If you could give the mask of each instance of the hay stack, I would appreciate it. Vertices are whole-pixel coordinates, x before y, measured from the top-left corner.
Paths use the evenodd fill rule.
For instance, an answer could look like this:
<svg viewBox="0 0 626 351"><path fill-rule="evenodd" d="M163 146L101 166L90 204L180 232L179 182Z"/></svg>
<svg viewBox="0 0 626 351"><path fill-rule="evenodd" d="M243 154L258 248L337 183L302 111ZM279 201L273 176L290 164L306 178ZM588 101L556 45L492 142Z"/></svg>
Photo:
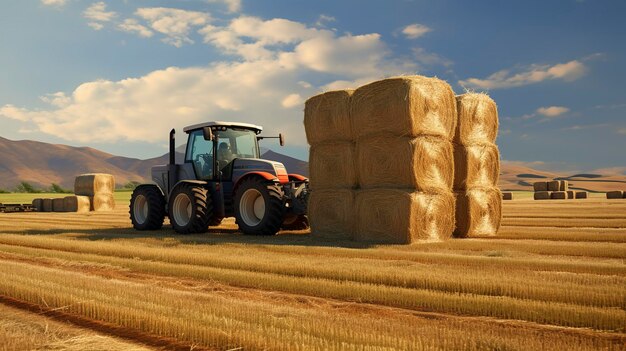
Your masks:
<svg viewBox="0 0 626 351"><path fill-rule="evenodd" d="M310 145L314 145L330 141L346 141L351 142L355 140L352 123L349 112L350 108L350 99L354 90L341 90L339 91L332 91L309 98L305 103L304 122L307 140Z"/></svg>
<svg viewBox="0 0 626 351"><path fill-rule="evenodd" d="M575 194L575 198L578 199L586 199L588 197L588 193L585 191L577 191Z"/></svg>
<svg viewBox="0 0 626 351"><path fill-rule="evenodd" d="M371 189L358 192L356 196L356 221L357 225L355 235L356 241L382 243L405 244L420 241L439 241L448 239L451 235L454 228L454 198L451 193L429 194L398 189Z"/></svg>
<svg viewBox="0 0 626 351"><path fill-rule="evenodd" d="M75 196L68 196L64 198L64 208L66 212L89 212L91 208L91 202L89 197L85 196L79 196L73 195Z"/></svg>
<svg viewBox="0 0 626 351"><path fill-rule="evenodd" d="M562 191L568 191L569 189L569 181L565 180L561 180L560 182L559 180L559 186L560 184L559 190Z"/></svg>
<svg viewBox="0 0 626 351"><path fill-rule="evenodd" d="M545 191L537 191L535 192L534 193L534 200L546 200L551 198L551 192Z"/></svg>
<svg viewBox="0 0 626 351"><path fill-rule="evenodd" d="M503 192L502 195L502 199L505 200L513 200L513 194L510 192Z"/></svg>
<svg viewBox="0 0 626 351"><path fill-rule="evenodd" d="M45 212L52 212L53 210L53 199L49 198L46 198L42 199L42 211Z"/></svg>
<svg viewBox="0 0 626 351"><path fill-rule="evenodd" d="M567 192L563 191L553 191L555 192L551 192L550 198L553 199L567 199Z"/></svg>
<svg viewBox="0 0 626 351"><path fill-rule="evenodd" d="M535 192L542 191L548 191L548 182L542 181L540 182L534 182L533 185L533 189Z"/></svg>
<svg viewBox="0 0 626 351"><path fill-rule="evenodd" d="M456 228L453 234L457 237L472 237L495 236L499 229L502 217L502 195L498 188L492 187L486 187L484 188L474 188L464 191L455 193L456 197Z"/></svg>
<svg viewBox="0 0 626 351"><path fill-rule="evenodd" d="M329 190L314 190L310 193L308 208L308 214L310 221L312 235L318 237L349 240L353 239L354 225L355 218L354 211L354 191L345 189L331 189Z"/></svg>
<svg viewBox="0 0 626 351"><path fill-rule="evenodd" d="M624 197L624 195L622 191L620 190L616 190L618 191L610 191L606 193L606 198L609 199L620 199Z"/></svg>
<svg viewBox="0 0 626 351"><path fill-rule="evenodd" d="M85 174L77 176L75 180L74 191L75 195L88 196L92 196L103 193L112 194L115 189L115 181L114 176L107 174Z"/></svg>
<svg viewBox="0 0 626 351"><path fill-rule="evenodd" d="M454 151L454 189L460 190L475 187L487 187L496 186L498 182L500 170L499 153L497 146L491 143L484 143L467 146L459 145L455 146Z"/></svg>
<svg viewBox="0 0 626 351"><path fill-rule="evenodd" d="M547 183L548 189L548 191L552 191L551 192L555 191L559 191L561 184L560 186L560 181L556 180L552 180L554 181L550 181Z"/></svg>
<svg viewBox="0 0 626 351"><path fill-rule="evenodd" d="M435 193L450 191L453 181L454 174L453 165L453 148L451 142L435 137L427 136L411 138L405 137L395 137L391 134L385 133L364 138L357 143L357 170L360 187L365 189L380 188L392 188L413 189L424 192Z"/></svg>
<svg viewBox="0 0 626 351"><path fill-rule="evenodd" d="M392 78L374 82L358 88L352 96L351 107L350 111L355 131L355 137L359 139L368 135L387 132L400 136L414 137L425 135L432 135L442 137L450 141L456 128L456 103L454 94L450 86L446 82L439 79L420 76L405 76Z"/></svg>
<svg viewBox="0 0 626 351"><path fill-rule="evenodd" d="M568 190L566 191L567 195L567 199L575 199L576 192L571 190Z"/></svg>
<svg viewBox="0 0 626 351"><path fill-rule="evenodd" d="M458 144L465 145L487 142L493 143L496 139L498 128L498 118L497 105L487 94L481 93L467 93L456 97L458 118L457 123L456 130L453 141Z"/></svg>
<svg viewBox="0 0 626 351"><path fill-rule="evenodd" d="M98 193L92 197L88 197L90 202L92 211L110 211L115 209L115 202L113 194L102 193Z"/></svg>
<svg viewBox="0 0 626 351"><path fill-rule="evenodd" d="M38 212L43 212L43 199L41 198L35 198L37 199L33 199L32 204L33 209Z"/></svg>
<svg viewBox="0 0 626 351"><path fill-rule="evenodd" d="M310 148L309 163L310 185L313 190L318 189L341 188L352 189L357 187L357 175L355 163L356 156L353 142L335 142L330 143L315 145Z"/></svg>
<svg viewBox="0 0 626 351"><path fill-rule="evenodd" d="M65 212L64 201L64 199L62 198L56 198L52 199L52 211L55 212Z"/></svg>

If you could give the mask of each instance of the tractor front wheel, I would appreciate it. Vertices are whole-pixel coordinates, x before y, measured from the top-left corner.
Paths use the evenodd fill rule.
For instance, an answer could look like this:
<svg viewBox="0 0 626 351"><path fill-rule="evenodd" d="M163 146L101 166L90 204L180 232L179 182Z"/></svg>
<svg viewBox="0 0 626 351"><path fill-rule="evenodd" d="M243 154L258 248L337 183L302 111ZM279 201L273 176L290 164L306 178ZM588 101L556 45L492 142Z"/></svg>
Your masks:
<svg viewBox="0 0 626 351"><path fill-rule="evenodd" d="M169 216L172 226L177 233L185 234L200 233L206 232L212 219L213 209L210 196L205 188L191 184L182 183L175 188L171 195L169 203Z"/></svg>
<svg viewBox="0 0 626 351"><path fill-rule="evenodd" d="M250 178L243 181L241 185L237 188L235 198L235 213L236 221L240 229L244 234L255 235L275 235L280 229L282 222L284 210L283 207L283 200L284 194L279 185L262 180L258 178Z"/></svg>
<svg viewBox="0 0 626 351"><path fill-rule="evenodd" d="M159 189L153 185L143 185L145 186L140 186L133 191L130 204L130 218L134 228L141 231L146 230L156 230L161 228L163 224L165 215L165 198Z"/></svg>

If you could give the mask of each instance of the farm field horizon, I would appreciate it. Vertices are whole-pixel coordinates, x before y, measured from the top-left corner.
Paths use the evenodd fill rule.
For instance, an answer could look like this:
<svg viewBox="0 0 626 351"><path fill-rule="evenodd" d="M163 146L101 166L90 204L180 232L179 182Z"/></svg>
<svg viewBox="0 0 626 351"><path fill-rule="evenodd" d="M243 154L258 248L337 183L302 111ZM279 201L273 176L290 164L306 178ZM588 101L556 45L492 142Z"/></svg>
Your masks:
<svg viewBox="0 0 626 351"><path fill-rule="evenodd" d="M503 222L498 236L489 238L453 239L444 242L372 246L362 243L314 240L306 231L283 232L271 237L241 236L232 219L202 235L177 235L167 223L161 231L137 232L132 229L128 217L128 193L116 193L116 211L95 213L0 213L0 260L4 268L0 273L0 307L11 310L11 325L42 326L42 319L63 329L63 338L47 332L33 333L23 346L28 349L43 348L71 349L81 335L87 338L109 338L126 349L282 349L409 350L485 349L622 350L626 341L626 201L594 198L584 200L538 201L523 199L503 202ZM9 332L0 333L0 343L10 350L17 337ZM28 195L1 194L0 202L29 201Z"/></svg>

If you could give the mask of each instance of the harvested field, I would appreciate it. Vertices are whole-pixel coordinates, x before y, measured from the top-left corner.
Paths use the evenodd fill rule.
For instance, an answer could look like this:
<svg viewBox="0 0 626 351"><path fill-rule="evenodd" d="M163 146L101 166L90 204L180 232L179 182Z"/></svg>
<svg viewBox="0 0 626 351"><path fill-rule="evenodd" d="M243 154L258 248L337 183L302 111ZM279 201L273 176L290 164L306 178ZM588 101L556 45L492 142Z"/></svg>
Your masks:
<svg viewBox="0 0 626 351"><path fill-rule="evenodd" d="M113 212L61 213L0 213L0 273L0 302L24 310L31 306L47 311L54 309L73 324L67 334L93 339L97 335L129 344L115 348L220 349L301 349L342 349L437 350L460 349L567 350L622 349L626 339L626 202L604 199L535 201L531 199L504 201L500 236L485 238L458 239L405 246L383 245L376 246L329 238L311 238L307 232L282 232L276 237L254 237L239 235L232 220L204 235L177 235L166 225L163 231L138 233L129 228L127 199L116 193L117 207ZM0 342L36 342L16 349L36 349L49 344L49 336L41 332L27 332L30 338L16 338L25 325L56 325L53 314L38 315L34 324L30 312L13 312L0 323L19 323L20 328L0 328Z"/></svg>

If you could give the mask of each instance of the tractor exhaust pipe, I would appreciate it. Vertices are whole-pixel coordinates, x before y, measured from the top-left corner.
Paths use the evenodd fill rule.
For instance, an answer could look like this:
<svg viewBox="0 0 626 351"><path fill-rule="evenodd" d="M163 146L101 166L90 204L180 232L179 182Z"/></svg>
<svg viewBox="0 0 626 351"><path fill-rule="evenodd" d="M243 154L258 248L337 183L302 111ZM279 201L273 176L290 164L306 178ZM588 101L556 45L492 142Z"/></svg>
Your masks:
<svg viewBox="0 0 626 351"><path fill-rule="evenodd" d="M169 134L169 164L174 166L175 162L175 129L172 129Z"/></svg>
<svg viewBox="0 0 626 351"><path fill-rule="evenodd" d="M176 184L178 180L178 166L176 165L175 152L176 154L175 147L175 129L172 129L169 134L169 154L168 177L168 182L167 187L168 185L167 193L171 192L173 188Z"/></svg>

